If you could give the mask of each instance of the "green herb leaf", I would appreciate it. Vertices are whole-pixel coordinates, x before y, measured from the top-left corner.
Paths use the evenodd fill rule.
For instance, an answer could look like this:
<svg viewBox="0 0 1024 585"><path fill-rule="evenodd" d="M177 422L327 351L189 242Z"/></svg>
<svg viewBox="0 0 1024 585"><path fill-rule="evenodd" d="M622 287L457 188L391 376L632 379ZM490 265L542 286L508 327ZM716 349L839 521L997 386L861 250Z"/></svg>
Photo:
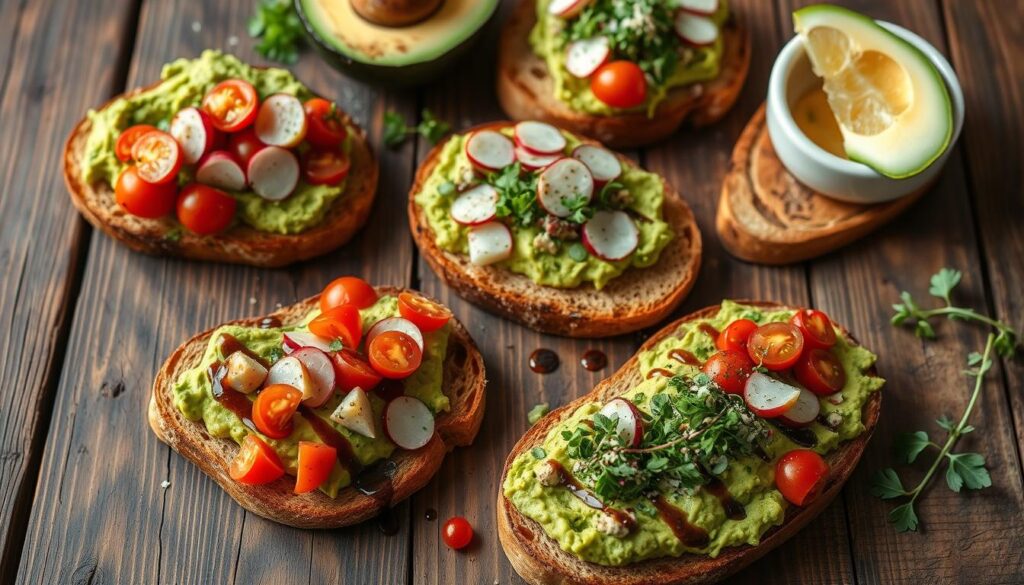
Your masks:
<svg viewBox="0 0 1024 585"><path fill-rule="evenodd" d="M456 185L450 181L445 181L438 186L438 192L442 197L447 197L455 193L456 189Z"/></svg>
<svg viewBox="0 0 1024 585"><path fill-rule="evenodd" d="M875 474L871 481L870 492L877 497L884 499L890 499L900 497L907 494L896 471L891 468L887 468Z"/></svg>
<svg viewBox="0 0 1024 585"><path fill-rule="evenodd" d="M958 284L962 277L962 272L948 268L942 268L930 278L930 284L929 293L933 296L943 299L947 304L951 304L950 297L952 291Z"/></svg>
<svg viewBox="0 0 1024 585"><path fill-rule="evenodd" d="M589 254L584 246L578 242L573 242L568 249L568 254L573 261L582 262L586 261L589 256Z"/></svg>
<svg viewBox="0 0 1024 585"><path fill-rule="evenodd" d="M935 421L940 427L950 433L953 430L956 423L947 416L943 415Z"/></svg>
<svg viewBox="0 0 1024 585"><path fill-rule="evenodd" d="M410 130L401 116L395 112L389 111L384 114L383 123L383 140L385 145L390 148L394 148L402 144Z"/></svg>
<svg viewBox="0 0 1024 585"><path fill-rule="evenodd" d="M164 234L163 239L168 242L176 243L179 242L183 234L182 229L178 227L173 227Z"/></svg>
<svg viewBox="0 0 1024 585"><path fill-rule="evenodd" d="M344 348L342 341L339 339L335 339L330 342L328 347L330 351L340 351Z"/></svg>
<svg viewBox="0 0 1024 585"><path fill-rule="evenodd" d="M274 347L268 352L267 357L271 363L275 363L285 356L282 348L278 347Z"/></svg>
<svg viewBox="0 0 1024 585"><path fill-rule="evenodd" d="M303 32L301 23L291 2L284 0L264 0L258 4L255 14L248 20L247 27L250 36L260 39L255 48L257 52L268 59L289 64L296 63L298 56L298 50L303 41Z"/></svg>
<svg viewBox="0 0 1024 585"><path fill-rule="evenodd" d="M422 119L415 130L432 144L436 143L446 134L451 130L451 126L446 122L440 120L428 109L423 109L421 115Z"/></svg>
<svg viewBox="0 0 1024 585"><path fill-rule="evenodd" d="M919 520L913 507L913 502L908 502L893 509L889 514L889 521L894 524L895 529L899 532L903 532L916 531L919 524Z"/></svg>
<svg viewBox="0 0 1024 585"><path fill-rule="evenodd" d="M547 455L544 448L538 446L531 449L531 454L535 459L540 460L544 459Z"/></svg>
<svg viewBox="0 0 1024 585"><path fill-rule="evenodd" d="M533 406L527 414L528 421L531 426L537 423L542 417L548 413L550 409L548 403L540 403Z"/></svg>
<svg viewBox="0 0 1024 585"><path fill-rule="evenodd" d="M906 461L906 463L913 463L920 453L931 444L929 437L924 431L917 431L912 433L902 433L897 436L895 443L895 448L898 458Z"/></svg>
<svg viewBox="0 0 1024 585"><path fill-rule="evenodd" d="M959 492L964 485L969 489L975 490L984 488L992 485L989 473L985 466L985 459L980 453L948 453L949 464L946 473L947 486L954 492Z"/></svg>

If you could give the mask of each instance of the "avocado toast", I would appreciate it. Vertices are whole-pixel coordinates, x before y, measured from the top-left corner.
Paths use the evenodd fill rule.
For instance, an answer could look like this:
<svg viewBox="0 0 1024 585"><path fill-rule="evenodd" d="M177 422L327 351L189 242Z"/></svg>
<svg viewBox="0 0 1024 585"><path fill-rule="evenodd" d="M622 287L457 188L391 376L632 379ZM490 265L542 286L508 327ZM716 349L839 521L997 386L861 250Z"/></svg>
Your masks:
<svg viewBox="0 0 1024 585"><path fill-rule="evenodd" d="M845 376L829 390L842 389L832 394L813 392L821 400L808 411L769 412L751 409L752 391L745 387L741 398L721 391L717 383L746 385L762 374L749 372L741 379L704 374L715 356L725 354L720 338L729 339L733 321L754 320L759 328L794 321L796 315L824 315L770 303L726 302L691 314L667 326L642 345L637 354L585 396L546 415L525 434L507 458L497 502L499 537L514 569L530 583L647 584L712 583L734 573L782 543L821 512L837 494L854 469L878 420L882 383L873 366L874 355L859 346L843 328L826 321ZM592 437L590 429L608 426L593 413L608 413L609 404L632 403L624 417L639 423L625 452L642 453L653 461L658 451L647 444L669 420L650 415L658 408L694 397L709 404L717 400L736 410L732 426L715 426L721 415L679 429L700 441L700 432L714 432L713 440L677 448L674 454L694 463L697 473L656 476L657 486L640 486L623 500L596 495L623 493L586 480L593 468L577 458L581 438ZM795 494L774 471L793 453L814 454L823 468L813 485ZM702 458L723 442L750 447L727 456L724 464ZM546 481L543 466L554 459L563 470L561 481ZM790 371L770 373L797 386ZM622 524L605 519L617 510ZM599 460L608 469L620 462ZM799 373L802 396L807 378ZM649 469L665 469L648 461ZM657 396L671 397L658 403ZM737 435L750 440L736 442Z"/></svg>

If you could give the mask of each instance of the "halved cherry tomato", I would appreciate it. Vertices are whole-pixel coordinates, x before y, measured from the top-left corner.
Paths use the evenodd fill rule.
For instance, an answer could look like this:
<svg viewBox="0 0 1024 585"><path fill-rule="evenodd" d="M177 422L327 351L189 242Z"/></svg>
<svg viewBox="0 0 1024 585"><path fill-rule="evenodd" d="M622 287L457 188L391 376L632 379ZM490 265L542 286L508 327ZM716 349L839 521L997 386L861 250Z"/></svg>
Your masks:
<svg viewBox="0 0 1024 585"><path fill-rule="evenodd" d="M789 321L800 330L808 347L826 349L831 348L836 342L836 334L829 318L826 314L819 310L806 309L796 312Z"/></svg>
<svg viewBox="0 0 1024 585"><path fill-rule="evenodd" d="M300 441L298 447L297 475L294 493L298 494L305 493L315 490L329 478L335 464L337 455L336 448L320 443L305 441Z"/></svg>
<svg viewBox="0 0 1024 585"><path fill-rule="evenodd" d="M337 378L337 387L339 391L344 393L358 387L368 392L378 385L382 378L362 356L349 349L342 349L331 356Z"/></svg>
<svg viewBox="0 0 1024 585"><path fill-rule="evenodd" d="M464 548L469 545L473 538L474 534L473 528L467 520L463 517L455 516L446 521L443 526L442 533L443 540L447 546L455 550L459 550Z"/></svg>
<svg viewBox="0 0 1024 585"><path fill-rule="evenodd" d="M445 325L452 316L451 311L445 306L417 294L404 292L399 295L398 305L401 316L411 321L425 333L437 330Z"/></svg>
<svg viewBox="0 0 1024 585"><path fill-rule="evenodd" d="M343 276L335 279L327 285L321 294L319 302L321 310L325 312L333 308L343 305L353 305L359 309L365 309L376 303L378 296L372 286L362 279L354 276Z"/></svg>
<svg viewBox="0 0 1024 585"><path fill-rule="evenodd" d="M321 98L313 98L304 103L304 109L307 120L307 131L306 140L316 147L326 149L331 149L340 146L347 136L347 131L339 111L334 103Z"/></svg>
<svg viewBox="0 0 1024 585"><path fill-rule="evenodd" d="M840 391L845 384L846 380L845 370L840 362L831 351L818 348L807 350L793 368L798 381L809 390L818 395L830 395Z"/></svg>
<svg viewBox="0 0 1024 585"><path fill-rule="evenodd" d="M784 454L776 464L775 483L782 495L790 502L801 507L811 501L817 496L829 472L829 466L818 453L807 449L797 449Z"/></svg>
<svg viewBox="0 0 1024 585"><path fill-rule="evenodd" d="M409 376L420 366L422 359L422 353L417 343L407 334L397 331L387 331L375 336L367 349L370 364L378 373L387 378L394 379L401 379Z"/></svg>
<svg viewBox="0 0 1024 585"><path fill-rule="evenodd" d="M177 202L177 217L184 227L193 232L202 235L214 234L222 231L229 226L235 214L237 203L234 198L220 190L202 184L194 183L186 186L182 189Z"/></svg>
<svg viewBox="0 0 1024 585"><path fill-rule="evenodd" d="M275 451L255 434L248 434L244 440L238 453L230 464L229 473L231 478L241 483L251 485L259 485L269 483L283 476L285 472L283 465Z"/></svg>
<svg viewBox="0 0 1024 585"><path fill-rule="evenodd" d="M144 181L138 174L136 167L128 166L118 178L115 187L115 199L120 206L133 215L146 218L158 218L168 214L174 209L178 189L176 183L170 183L155 185Z"/></svg>
<svg viewBox="0 0 1024 585"><path fill-rule="evenodd" d="M329 339L340 339L344 347L351 348L357 348L362 337L362 323L358 308L353 305L340 305L323 312L312 320L308 326L310 331L319 336Z"/></svg>
<svg viewBox="0 0 1024 585"><path fill-rule="evenodd" d="M647 90L647 84L644 72L635 63L623 60L608 63L600 67L591 78L590 86L593 93L599 100L613 107L620 108L632 108L641 105L646 98Z"/></svg>
<svg viewBox="0 0 1024 585"><path fill-rule="evenodd" d="M794 365L801 356L804 345L804 337L798 328L792 324L780 322L773 322L758 327L750 336L747 342L747 352L756 365L762 365L772 371L779 371L787 369Z"/></svg>
<svg viewBox="0 0 1024 585"><path fill-rule="evenodd" d="M729 350L718 352L712 355L702 367L702 371L706 374L724 391L731 394L742 394L747 380L753 371L755 365L744 351Z"/></svg>
<svg viewBox="0 0 1024 585"><path fill-rule="evenodd" d="M284 384L273 384L260 391L253 405L252 414L252 419L257 429L266 436L276 439L281 439L290 435L293 428L293 417L302 399L302 392L292 386Z"/></svg>
<svg viewBox="0 0 1024 585"><path fill-rule="evenodd" d="M157 130L153 130L140 136L132 146L132 157L135 161L139 177L152 184L163 184L175 181L183 162L183 158L179 144L170 134Z"/></svg>
<svg viewBox="0 0 1024 585"><path fill-rule="evenodd" d="M247 168L248 163L252 156L267 146L256 136L254 129L250 128L245 129L230 135L228 139L228 149L236 158L243 169Z"/></svg>
<svg viewBox="0 0 1024 585"><path fill-rule="evenodd" d="M730 324L721 332L716 340L716 347L720 350L725 351L729 350L734 351L746 351L746 347L747 341L753 331L757 329L758 325L753 321L749 319L738 319Z"/></svg>
<svg viewBox="0 0 1024 585"><path fill-rule="evenodd" d="M258 96L254 87L246 81L237 79L231 79L220 82L209 91L202 100L202 109L211 116L214 126L219 130L225 132L236 132L250 125L256 117L258 108Z"/></svg>
<svg viewBox="0 0 1024 585"><path fill-rule="evenodd" d="M348 176L351 164L349 158L341 149L333 148L331 149L310 149L302 156L302 168L306 182L312 185L337 185Z"/></svg>
<svg viewBox="0 0 1024 585"><path fill-rule="evenodd" d="M126 163L132 160L132 148L141 136L149 132L159 130L155 127L147 124L138 124L130 127L123 131L118 138L115 147L115 153L119 161Z"/></svg>

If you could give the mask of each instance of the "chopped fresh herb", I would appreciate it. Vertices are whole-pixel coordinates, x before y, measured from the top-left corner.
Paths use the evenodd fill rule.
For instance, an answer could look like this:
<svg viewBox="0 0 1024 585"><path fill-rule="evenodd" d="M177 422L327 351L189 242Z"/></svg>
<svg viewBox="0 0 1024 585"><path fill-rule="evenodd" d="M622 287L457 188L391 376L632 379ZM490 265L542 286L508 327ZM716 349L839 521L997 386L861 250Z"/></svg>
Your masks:
<svg viewBox="0 0 1024 585"><path fill-rule="evenodd" d="M292 3L286 0L262 0L258 5L255 13L248 22L248 31L251 37L260 39L255 48L258 53L270 60L291 64L297 61L299 48L303 41L302 25Z"/></svg>
<svg viewBox="0 0 1024 585"><path fill-rule="evenodd" d="M274 347L269 351L267 356L270 362L274 363L278 361L284 357L284 353L283 348L278 347Z"/></svg>
<svg viewBox="0 0 1024 585"><path fill-rule="evenodd" d="M588 197L581 196L569 199L563 199L562 203L569 209L571 213L565 219L577 224L583 224L593 216L595 210L589 205L590 201Z"/></svg>
<svg viewBox="0 0 1024 585"><path fill-rule="evenodd" d="M538 446L531 449L531 454L535 459L540 460L546 458L546 452L543 448Z"/></svg>
<svg viewBox="0 0 1024 585"><path fill-rule="evenodd" d="M548 413L550 409L548 403L539 403L532 407L527 416L528 421L531 426L537 423L542 417Z"/></svg>
<svg viewBox="0 0 1024 585"><path fill-rule="evenodd" d="M446 181L438 186L438 192L441 196L446 197L452 195L456 190L456 185L450 181Z"/></svg>
<svg viewBox="0 0 1024 585"><path fill-rule="evenodd" d="M181 227L173 227L165 233L163 237L164 241L170 242L174 243L179 242L183 234Z"/></svg>
<svg viewBox="0 0 1024 585"><path fill-rule="evenodd" d="M541 217L542 212L537 202L537 175L533 173L523 173L519 161L515 163L488 175L485 180L498 191L497 216L512 219L521 226L526 227L532 225L537 218Z"/></svg>
<svg viewBox="0 0 1024 585"><path fill-rule="evenodd" d="M578 242L573 242L568 249L568 253L571 259L578 262L585 262L589 256L589 254L584 246Z"/></svg>
<svg viewBox="0 0 1024 585"><path fill-rule="evenodd" d="M343 349L343 344L341 340L336 338L329 343L328 349L331 351L339 351Z"/></svg>
<svg viewBox="0 0 1024 585"><path fill-rule="evenodd" d="M452 129L449 123L439 120L428 108L421 111L421 121L415 126L408 126L401 115L390 111L385 113L384 118L383 141L388 148L395 148L402 144L410 134L418 133L432 144L437 142Z"/></svg>

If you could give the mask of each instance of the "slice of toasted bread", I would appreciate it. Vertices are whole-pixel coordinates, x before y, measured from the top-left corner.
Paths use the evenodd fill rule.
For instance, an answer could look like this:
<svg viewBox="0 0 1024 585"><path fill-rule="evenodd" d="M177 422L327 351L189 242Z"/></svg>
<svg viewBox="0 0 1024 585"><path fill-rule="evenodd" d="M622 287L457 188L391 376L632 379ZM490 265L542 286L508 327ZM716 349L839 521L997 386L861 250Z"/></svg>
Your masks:
<svg viewBox="0 0 1024 585"><path fill-rule="evenodd" d="M527 277L496 266L477 266L470 263L468 256L448 252L436 246L436 237L415 197L421 190L437 163L445 143L441 142L429 153L417 172L408 202L410 227L422 255L437 274L463 297L499 315L545 333L575 337L607 337L630 332L656 324L673 311L691 290L699 270L702 246L700 232L692 212L677 192L664 180L663 216L674 232L674 238L661 253L655 265L641 269L631 268L599 290L588 284L569 289L556 288L537 284ZM507 126L513 123L505 121L481 125L466 131ZM619 155L624 164L636 165L626 157Z"/></svg>
<svg viewBox="0 0 1024 585"><path fill-rule="evenodd" d="M719 75L716 79L671 89L665 100L657 106L653 116L648 116L646 111L607 115L594 115L574 110L555 97L553 81L544 60L534 53L529 42L529 34L536 22L535 0L521 0L502 31L499 47L497 83L497 97L506 114L516 120L542 120L599 140L615 149L646 145L672 135L687 118L695 127L711 124L722 118L737 100L747 75L751 56L749 33L741 27L733 15L723 27L724 47Z"/></svg>
<svg viewBox="0 0 1024 585"><path fill-rule="evenodd" d="M303 528L335 528L359 523L398 503L426 485L440 467L446 453L455 447L469 445L474 439L482 422L485 400L485 370L482 356L462 324L454 320L443 369L443 389L451 404L450 411L437 415L435 435L427 445L415 451L396 450L391 459L397 464L390 498L368 497L351 486L342 489L334 499L319 491L299 495L293 494L294 478L287 476L265 485L246 485L229 478L229 464L239 450L234 440L209 437L203 422L189 420L173 404L172 387L180 375L198 364L215 329L208 330L190 339L176 349L161 367L155 380L148 412L149 424L159 439L190 460L211 477L234 499L247 510L280 523ZM270 314L286 325L298 322L317 306L318 297L313 297ZM396 295L406 289L378 286L377 293ZM257 326L262 318L258 317L231 322L236 325Z"/></svg>
<svg viewBox="0 0 1024 585"><path fill-rule="evenodd" d="M562 550L555 541L547 537L539 524L521 514L500 490L497 501L498 533L505 552L516 571L530 584L645 585L685 585L713 583L743 568L789 538L819 514L835 497L854 469L877 423L881 402L881 392L873 392L863 408L864 432L855 439L845 443L826 457L830 470L826 485L818 496L806 507L789 506L783 524L766 532L758 545L726 548L715 558L696 555L655 559L619 567L608 567L586 562ZM503 486L508 469L515 458L541 444L550 431L583 404L595 400L604 402L633 388L641 381L638 359L635 355L614 374L597 385L590 393L548 414L530 429L513 448L507 459L499 486ZM666 326L640 347L638 353L648 350L666 338L671 337L682 323L712 316L720 309L715 305L690 314ZM747 303L772 308L785 308L772 303ZM846 330L843 335L855 343Z"/></svg>
<svg viewBox="0 0 1024 585"><path fill-rule="evenodd" d="M342 246L364 225L369 215L376 193L379 169L363 130L345 113L344 121L352 130L351 169L343 193L333 204L322 221L315 227L297 234L287 235L263 232L239 223L220 234L201 236L184 229L170 217L147 219L128 214L116 202L113 186L101 181L89 185L84 181L82 164L92 124L88 116L78 123L67 140L64 152L64 177L72 202L87 221L133 250L150 254L174 256L200 260L245 264L262 267L279 267L318 256ZM159 83L146 88L136 89L128 95L156 87Z"/></svg>

